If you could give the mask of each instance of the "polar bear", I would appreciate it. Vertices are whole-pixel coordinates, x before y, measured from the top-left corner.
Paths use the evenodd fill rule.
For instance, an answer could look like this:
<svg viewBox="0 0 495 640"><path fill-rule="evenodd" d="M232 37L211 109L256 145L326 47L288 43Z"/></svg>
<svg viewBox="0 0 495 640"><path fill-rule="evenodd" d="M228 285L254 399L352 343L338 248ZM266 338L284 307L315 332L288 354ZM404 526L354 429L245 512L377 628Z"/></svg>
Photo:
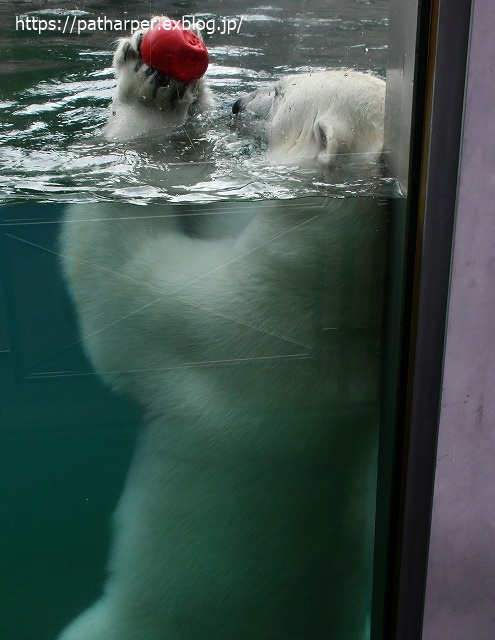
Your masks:
<svg viewBox="0 0 495 640"><path fill-rule="evenodd" d="M63 271L78 315L83 344L96 372L113 388L136 398L143 406L144 424L124 490L114 517L114 536L103 595L64 630L58 640L355 640L369 638L379 391L383 258L386 230L384 207L374 199L305 198L289 202L270 201L235 205L246 212L246 223L235 233L221 233L233 204L204 206L205 218L217 227L205 235L185 233L180 205L124 206L112 203L70 207L63 224L60 245ZM345 154L364 154L367 163L378 163L382 145L384 83L368 75L348 70L289 77L240 99L233 108L239 118L248 109L265 121L271 159L323 163L329 170ZM151 101L144 111L136 93L155 90L139 59L138 34L120 42L115 55L119 86L106 136L120 138L122 132L164 124L164 135L203 101L203 83L162 92L158 112ZM175 92L179 95L180 112L174 111Z"/></svg>
<svg viewBox="0 0 495 640"><path fill-rule="evenodd" d="M269 156L273 161L283 164L311 164L316 159L322 167L334 167L337 162L346 162L354 171L357 164L369 163L374 166L381 155L383 146L384 106L385 82L367 73L339 69L287 76L270 86L265 87L237 100L232 107L233 113L252 112L266 123L265 128L269 144Z"/></svg>

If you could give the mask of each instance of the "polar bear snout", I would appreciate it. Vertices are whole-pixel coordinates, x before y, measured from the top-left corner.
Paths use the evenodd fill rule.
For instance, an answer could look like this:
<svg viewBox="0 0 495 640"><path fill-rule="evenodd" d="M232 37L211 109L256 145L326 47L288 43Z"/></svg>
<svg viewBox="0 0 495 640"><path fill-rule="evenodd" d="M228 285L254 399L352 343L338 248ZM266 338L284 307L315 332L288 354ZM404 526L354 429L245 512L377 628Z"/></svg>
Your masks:
<svg viewBox="0 0 495 640"><path fill-rule="evenodd" d="M277 87L279 83L275 83L256 90L236 100L232 107L232 113L235 115L247 111L263 119L268 119L274 106L275 100L279 93Z"/></svg>
<svg viewBox="0 0 495 640"><path fill-rule="evenodd" d="M232 106L232 113L235 115L243 111L244 107L243 106L243 102L242 98L238 98Z"/></svg>

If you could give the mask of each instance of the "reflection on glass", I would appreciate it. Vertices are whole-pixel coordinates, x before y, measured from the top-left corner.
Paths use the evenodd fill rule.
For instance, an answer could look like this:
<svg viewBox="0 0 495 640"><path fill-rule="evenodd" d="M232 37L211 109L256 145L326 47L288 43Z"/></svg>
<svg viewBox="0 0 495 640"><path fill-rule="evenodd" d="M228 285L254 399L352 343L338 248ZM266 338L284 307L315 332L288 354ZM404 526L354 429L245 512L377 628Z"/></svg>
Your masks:
<svg viewBox="0 0 495 640"><path fill-rule="evenodd" d="M68 5L50 15L27 3L20 19L4 8L4 38L13 62L4 74L2 184L2 279L0 355L3 359L1 428L5 441L9 527L2 533L8 550L6 610L17 612L0 625L4 637L74 640L232 639L236 638L366 640L370 635L378 443L380 423L390 199L399 195L395 180L385 177L382 151L388 3L314 2L309 10L298 2L239 9L236 3L211 3L205 38L211 62L205 78L185 84L141 63L141 40L136 34L116 45L117 89L113 77L109 33L97 28L97 18L124 19L112 2L95 4L90 15ZM129 17L149 18L148 3L137 3ZM227 17L235 18L236 31L222 34ZM62 29L41 32L39 19Z"/></svg>

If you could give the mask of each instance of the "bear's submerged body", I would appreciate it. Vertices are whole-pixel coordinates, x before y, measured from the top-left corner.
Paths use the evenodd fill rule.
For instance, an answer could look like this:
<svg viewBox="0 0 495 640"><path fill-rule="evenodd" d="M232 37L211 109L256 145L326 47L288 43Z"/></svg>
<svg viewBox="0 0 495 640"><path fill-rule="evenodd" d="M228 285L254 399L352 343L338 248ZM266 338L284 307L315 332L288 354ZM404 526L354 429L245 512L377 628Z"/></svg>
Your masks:
<svg viewBox="0 0 495 640"><path fill-rule="evenodd" d="M77 310L84 346L97 373L111 386L136 398L144 408L145 422L114 522L114 539L103 596L64 631L59 640L366 640L369 632L379 398L381 326L387 213L383 203L372 198L310 198L293 201L197 205L195 226L186 225L181 205L124 206L112 203L69 207L60 240L64 272ZM352 137L334 136L344 126L342 117L331 123L332 110L323 105L317 117L308 113L315 136L308 152L320 162L340 152L353 153ZM378 160L384 84L371 78L372 115L360 112L359 126L367 127L367 162ZM259 93L236 107L255 111ZM274 123L277 104L260 115ZM355 76L360 101L365 102L361 90L364 73ZM302 77L306 94L313 83Z"/></svg>

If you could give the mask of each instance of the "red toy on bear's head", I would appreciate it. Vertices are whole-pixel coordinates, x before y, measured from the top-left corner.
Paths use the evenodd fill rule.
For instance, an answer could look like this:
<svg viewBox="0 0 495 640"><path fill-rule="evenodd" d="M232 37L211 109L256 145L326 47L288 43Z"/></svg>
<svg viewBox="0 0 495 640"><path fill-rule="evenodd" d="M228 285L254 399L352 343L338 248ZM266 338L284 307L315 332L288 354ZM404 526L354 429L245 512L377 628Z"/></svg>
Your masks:
<svg viewBox="0 0 495 640"><path fill-rule="evenodd" d="M180 22L164 20L154 25L144 36L141 45L141 57L145 63L167 75L171 75L179 81L185 83L197 80L205 73L209 63L208 51L202 40L190 30L183 28Z"/></svg>

